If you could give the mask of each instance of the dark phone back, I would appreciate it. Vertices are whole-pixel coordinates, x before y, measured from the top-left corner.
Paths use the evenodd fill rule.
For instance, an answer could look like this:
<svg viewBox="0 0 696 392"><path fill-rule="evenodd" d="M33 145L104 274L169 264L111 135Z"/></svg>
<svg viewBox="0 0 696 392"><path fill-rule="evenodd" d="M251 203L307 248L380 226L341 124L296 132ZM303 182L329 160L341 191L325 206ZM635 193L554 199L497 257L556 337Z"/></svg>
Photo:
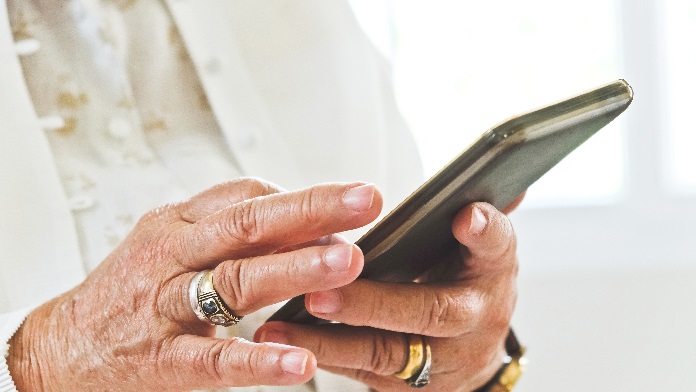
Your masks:
<svg viewBox="0 0 696 392"><path fill-rule="evenodd" d="M361 248L365 256L365 267L360 277L379 281L408 282L423 274L459 246L452 234L451 225L454 216L463 207L473 202L482 201L490 203L499 209L506 207L540 177L591 136L622 113L633 100L632 88L623 79L612 83L552 105L510 119L485 132L479 139L425 183L359 240L355 243ZM304 307L303 296L291 300L269 319L305 323L316 323L322 321L309 314Z"/></svg>

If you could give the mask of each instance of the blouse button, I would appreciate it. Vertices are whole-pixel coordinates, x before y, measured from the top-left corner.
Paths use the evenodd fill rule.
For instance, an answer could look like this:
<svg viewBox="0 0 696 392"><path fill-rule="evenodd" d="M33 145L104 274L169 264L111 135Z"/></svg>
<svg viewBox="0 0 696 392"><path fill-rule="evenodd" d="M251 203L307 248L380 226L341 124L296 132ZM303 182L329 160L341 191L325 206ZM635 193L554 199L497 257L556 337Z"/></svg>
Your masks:
<svg viewBox="0 0 696 392"><path fill-rule="evenodd" d="M211 57L205 64L204 66L206 71L210 74L215 74L220 72L222 68L221 60L217 57Z"/></svg>
<svg viewBox="0 0 696 392"><path fill-rule="evenodd" d="M65 120L63 117L55 115L57 116L49 116L41 117L38 119L40 127L46 131L53 131L61 129L65 127Z"/></svg>
<svg viewBox="0 0 696 392"><path fill-rule="evenodd" d="M72 197L68 200L69 206L72 211L82 211L90 208L94 206L95 202L93 198L89 196L82 195Z"/></svg>
<svg viewBox="0 0 696 392"><path fill-rule="evenodd" d="M40 43L37 39L31 38L22 39L15 42L15 47L16 53L20 56L27 56L37 52L40 48Z"/></svg>
<svg viewBox="0 0 696 392"><path fill-rule="evenodd" d="M241 149L245 150L249 150L255 147L257 141L257 137L251 132L242 132L237 138L238 145Z"/></svg>
<svg viewBox="0 0 696 392"><path fill-rule="evenodd" d="M109 134L113 137L117 139L123 139L130 135L132 128L130 121L127 118L118 117L114 118L109 122L108 127Z"/></svg>

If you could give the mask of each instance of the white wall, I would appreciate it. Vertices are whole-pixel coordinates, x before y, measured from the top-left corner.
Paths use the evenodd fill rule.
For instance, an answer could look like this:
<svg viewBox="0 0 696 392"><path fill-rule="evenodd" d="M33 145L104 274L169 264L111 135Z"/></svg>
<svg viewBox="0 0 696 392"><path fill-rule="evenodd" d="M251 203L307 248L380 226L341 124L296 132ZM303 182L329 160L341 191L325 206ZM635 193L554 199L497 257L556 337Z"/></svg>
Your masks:
<svg viewBox="0 0 696 392"><path fill-rule="evenodd" d="M669 146L666 141L675 128L695 130L693 125L668 116L670 109L665 103L679 99L667 81L675 76L670 70L674 65L665 62L671 20L662 19L665 5L680 4L693 12L696 8L695 1L622 0L617 3L622 75L634 85L636 100L624 117L626 164L626 183L618 199L605 205L555 209L529 209L513 217L521 242L520 256L521 264L519 302L514 322L529 348L529 369L520 386L520 391L647 391L692 390L689 379L696 371L696 227L696 198L693 193L670 194L667 178ZM683 159L683 165L692 165L691 177L682 178L684 184L696 179L693 162ZM687 57L696 54L692 44L677 49L691 52ZM696 86L691 78L688 91Z"/></svg>
<svg viewBox="0 0 696 392"><path fill-rule="evenodd" d="M421 143L427 170L432 172L485 128L513 114L620 77L627 79L635 89L635 102L621 118L620 126L570 156L570 161L530 190L530 201L512 216L520 242L519 302L513 322L520 339L528 347L529 367L516 391L636 391L693 390L690 379L696 372L696 194L696 154L682 153L696 148L696 128L691 120L694 103L696 56L696 0L589 0L574 2L543 0L474 2L457 0L354 0L359 19L377 8L377 17L366 23L366 29L393 60L401 107ZM682 188L670 184L678 148ZM554 191L571 189L570 195ZM379 18L391 28L380 25Z"/></svg>

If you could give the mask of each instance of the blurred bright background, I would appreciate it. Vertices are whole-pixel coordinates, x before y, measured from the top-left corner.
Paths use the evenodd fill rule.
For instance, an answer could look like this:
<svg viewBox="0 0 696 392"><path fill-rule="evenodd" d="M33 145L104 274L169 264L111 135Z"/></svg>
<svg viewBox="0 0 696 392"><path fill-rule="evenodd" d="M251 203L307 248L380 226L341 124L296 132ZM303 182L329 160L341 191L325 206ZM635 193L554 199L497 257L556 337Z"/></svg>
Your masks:
<svg viewBox="0 0 696 392"><path fill-rule="evenodd" d="M516 391L640 391L691 390L689 376L696 374L696 153L696 127L692 118L696 103L690 92L696 91L696 0L586 0L579 2L540 0L491 0L484 2L455 0L351 0L357 16L369 36L392 63L399 104L420 145L426 173L431 175L484 131L511 116L624 77L635 89L635 102L619 120L604 129L532 187L522 208L511 216L520 240L520 292L514 324L521 339L529 348L529 366Z"/></svg>

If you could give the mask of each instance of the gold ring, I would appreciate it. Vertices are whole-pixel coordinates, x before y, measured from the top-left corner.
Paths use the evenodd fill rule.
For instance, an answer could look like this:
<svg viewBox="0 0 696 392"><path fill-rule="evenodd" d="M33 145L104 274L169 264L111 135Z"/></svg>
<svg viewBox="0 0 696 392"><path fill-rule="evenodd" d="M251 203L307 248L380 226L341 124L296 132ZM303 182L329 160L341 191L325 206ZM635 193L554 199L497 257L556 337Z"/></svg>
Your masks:
<svg viewBox="0 0 696 392"><path fill-rule="evenodd" d="M413 377L423 365L425 353L425 346L423 337L419 335L408 334L408 361L402 370L394 375L396 377L400 379L407 380Z"/></svg>
<svg viewBox="0 0 696 392"><path fill-rule="evenodd" d="M200 320L205 321L213 325L229 327L236 324L243 318L235 315L233 311L226 305L215 289L213 283L213 274L212 270L207 270L199 273L195 276L190 285L189 294L190 301L194 312Z"/></svg>
<svg viewBox="0 0 696 392"><path fill-rule="evenodd" d="M432 358L431 347L425 340L422 336L422 341L425 348L425 356L421 365L417 372L410 378L405 381L410 387L415 388L420 388L425 386L429 384L430 380L430 371L432 362Z"/></svg>

